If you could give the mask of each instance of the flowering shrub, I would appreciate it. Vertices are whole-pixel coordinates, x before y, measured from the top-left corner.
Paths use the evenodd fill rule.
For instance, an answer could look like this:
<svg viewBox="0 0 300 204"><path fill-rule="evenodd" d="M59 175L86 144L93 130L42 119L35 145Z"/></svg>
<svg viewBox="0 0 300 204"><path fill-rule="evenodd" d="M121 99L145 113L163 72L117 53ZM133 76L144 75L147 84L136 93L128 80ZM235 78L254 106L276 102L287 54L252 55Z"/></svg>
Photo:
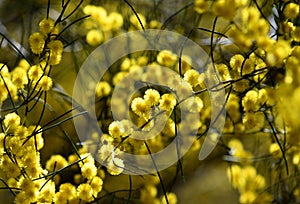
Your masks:
<svg viewBox="0 0 300 204"><path fill-rule="evenodd" d="M184 176L184 169L195 166L195 162L185 162L203 147L209 130L215 122L212 117L212 105L222 99L209 97L212 92L225 91L225 101L222 105L222 111L226 112L224 128L208 138L217 144L218 153L213 153L228 163L227 176L232 188L236 190L239 203L300 203L299 169L300 165L300 124L298 120L300 109L300 13L299 1L215 0L178 1L174 9L165 7L167 1L79 1L52 1L37 4L25 15L31 17L31 22L23 21L22 28L11 31L10 26L17 26L14 21L22 18L14 15L13 20L0 19L0 125L0 179L5 201L18 204L29 203L174 203L184 202L171 190L178 176ZM210 65L205 62L201 70L195 68L193 57L182 53L183 48L141 51L129 54L116 61L96 84L86 80L82 86L96 87L86 94L94 99L98 125L103 132L96 131L88 121L90 116L83 106L72 98L73 84L83 62L98 47L120 35L135 31L143 32L148 29L171 30L199 44L211 58L213 74L205 71ZM164 171L157 170L154 175L148 172L143 175L128 174L131 163L121 158L123 154L152 155L166 148L175 139L177 147L172 151L178 153L178 163L167 165ZM126 102L121 98L113 99L114 90L129 82L137 77L143 88L129 90L133 93ZM186 155L181 155L180 147L179 130L183 130L185 139L193 144ZM85 140L80 139L72 121L80 117L81 128L87 135ZM163 158L151 157L152 163L146 164L157 169L159 164L166 162ZM117 119L112 113L112 108L116 108L119 115L128 114L127 119ZM108 61L110 52L131 48L120 45L112 50L107 50ZM213 86L206 81L216 77L218 83ZM177 74L177 78L158 67L166 68ZM150 81L165 81L168 86L161 86ZM11 3L3 1L0 4L3 10ZM196 137L192 137L192 130L196 130ZM192 113L183 116L183 112ZM184 96L183 100L178 95Z"/></svg>

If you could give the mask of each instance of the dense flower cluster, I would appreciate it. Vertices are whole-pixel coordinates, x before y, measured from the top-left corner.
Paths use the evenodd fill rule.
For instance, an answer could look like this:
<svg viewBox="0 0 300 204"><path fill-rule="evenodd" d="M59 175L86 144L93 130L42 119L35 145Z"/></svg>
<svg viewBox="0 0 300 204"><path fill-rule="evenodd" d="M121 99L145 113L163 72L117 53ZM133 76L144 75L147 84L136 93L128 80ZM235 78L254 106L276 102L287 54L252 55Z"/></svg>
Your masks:
<svg viewBox="0 0 300 204"><path fill-rule="evenodd" d="M194 142L187 156L199 151L211 124L212 105L215 101L210 101L210 92L226 91L226 100L223 106L226 113L225 124L222 132L214 132L212 139L222 136L218 146L226 154L221 156L228 162L227 175L230 183L238 194L240 203L300 203L299 171L300 167L300 139L299 135L300 91L300 10L299 1L293 0L256 1L248 0L196 0L191 4L185 5L184 1L177 3L184 8L164 19L163 15L156 14L159 5L155 3L153 11L137 10L126 1L121 5L110 2L99 5L82 2L78 4L62 1L62 10L56 16L48 4L47 15L43 15L27 37L30 54L24 56L20 50L15 64L0 59L0 165L1 190L6 188L14 197L14 203L70 203L75 204L118 201L130 203L138 199L140 203L175 204L181 200L165 186L171 186L171 181L165 183L161 172L157 171L155 175L144 175L142 182L140 176L129 176L129 185L123 174L129 165L122 157L124 153L143 155L159 152L175 139L179 130L196 130L196 138L190 137L190 131L183 136ZM203 66L202 71L192 67L199 59L183 54L177 48L154 51L148 50L124 56L106 72L90 94L95 99L98 124L104 133L92 132L85 141L79 141L73 127L67 123L74 117L82 117L83 125L89 116L78 103L80 114L70 116L72 99L57 81L59 72L66 74L76 69L68 62L79 60L99 45L125 32L147 29L173 29L198 43L207 42L204 47L214 64ZM188 166L194 166L184 156L176 165L176 175ZM219 84L211 87L206 80L215 75L206 73L207 66L212 66ZM130 89L132 95L112 100L112 95L117 87L125 93ZM129 118L117 119L112 115L111 107L117 108L118 114ZM123 82L129 83L139 77L138 83L129 88L120 86ZM205 19L214 19L209 27L202 26ZM183 116L183 111L200 117L196 120L189 115ZM172 167L164 172L167 176L173 171ZM142 85L142 89L135 90L135 85ZM158 85L159 81L165 81L165 86ZM148 166L156 166L154 159ZM75 35L78 40L70 42ZM85 82L87 87L95 85ZM161 66L173 72L164 71ZM188 121L188 127L182 121ZM177 140L177 147L182 144Z"/></svg>

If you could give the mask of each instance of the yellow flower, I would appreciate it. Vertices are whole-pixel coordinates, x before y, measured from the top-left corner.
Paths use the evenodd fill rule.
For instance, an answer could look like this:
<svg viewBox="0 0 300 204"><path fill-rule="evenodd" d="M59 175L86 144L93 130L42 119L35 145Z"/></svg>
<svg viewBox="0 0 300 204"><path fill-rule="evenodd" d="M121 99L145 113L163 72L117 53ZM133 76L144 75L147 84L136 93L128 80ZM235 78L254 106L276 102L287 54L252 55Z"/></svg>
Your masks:
<svg viewBox="0 0 300 204"><path fill-rule="evenodd" d="M108 130L110 135L115 138L117 138L124 135L125 131L123 124L119 121L113 121L109 126Z"/></svg>
<svg viewBox="0 0 300 204"><path fill-rule="evenodd" d="M249 204L254 202L257 196L257 194L255 192L251 191L245 191L247 192L243 192L240 196L239 201L241 204Z"/></svg>
<svg viewBox="0 0 300 204"><path fill-rule="evenodd" d="M295 3L288 3L284 9L284 13L283 11L284 16L288 19L292 19L296 18L299 14L299 5L298 5Z"/></svg>
<svg viewBox="0 0 300 204"><path fill-rule="evenodd" d="M137 29L142 29L142 27L141 25L142 24L145 29L146 25L146 20L145 16L140 13L137 13L138 16L141 22L141 24L140 25L140 23L136 15L131 15L129 19L131 24Z"/></svg>
<svg viewBox="0 0 300 204"><path fill-rule="evenodd" d="M87 43L92 46L96 46L102 43L103 41L103 35L101 31L97 29L92 29L94 30L91 30L87 33L86 38Z"/></svg>
<svg viewBox="0 0 300 204"><path fill-rule="evenodd" d="M170 193L166 193L166 195L168 199L169 204L177 204L177 198L176 194L172 193L168 192ZM161 204L166 204L166 200L164 196L162 196L161 199Z"/></svg>
<svg viewBox="0 0 300 204"><path fill-rule="evenodd" d="M55 171L63 168L68 165L68 162L67 161L63 156L59 155L52 155L48 161L46 163L46 169L50 171Z"/></svg>
<svg viewBox="0 0 300 204"><path fill-rule="evenodd" d="M51 180L47 182L41 190L39 194L38 203L52 203L53 200L55 196L55 183ZM43 181L43 185L45 182L47 181Z"/></svg>
<svg viewBox="0 0 300 204"><path fill-rule="evenodd" d="M103 185L103 181L100 177L96 176L94 177L93 177L90 183L91 186L93 191L93 195L96 197L98 193L102 190Z"/></svg>
<svg viewBox="0 0 300 204"><path fill-rule="evenodd" d="M32 34L31 34L29 38L29 42L31 49L34 54L41 54L41 53L43 50L45 44L45 40L43 35L41 33L37 32Z"/></svg>
<svg viewBox="0 0 300 204"><path fill-rule="evenodd" d="M133 112L139 116L143 117L147 119L149 119L151 115L151 107L149 102L144 99L140 97L138 97L134 99L131 103L131 108Z"/></svg>
<svg viewBox="0 0 300 204"><path fill-rule="evenodd" d="M59 188L59 192L63 194L65 196L64 198L68 200L71 200L77 197L76 187L70 183L63 183L65 184L61 184Z"/></svg>
<svg viewBox="0 0 300 204"><path fill-rule="evenodd" d="M118 175L122 173L124 168L124 164L122 159L118 158L114 157L116 158L110 160L107 167L108 169L107 168L108 173L110 173L112 175Z"/></svg>
<svg viewBox="0 0 300 204"><path fill-rule="evenodd" d="M89 202L93 200L93 192L92 188L89 184L83 183L78 186L77 191L78 198L84 201L85 201Z"/></svg>
<svg viewBox="0 0 300 204"><path fill-rule="evenodd" d="M198 71L194 69L189 69L191 70L187 70L184 75L184 81L185 81L191 85L193 87L195 87L199 85L200 83L200 75Z"/></svg>
<svg viewBox="0 0 300 204"><path fill-rule="evenodd" d="M147 103L148 103L152 106L156 105L158 104L160 99L160 95L158 91L154 89L148 89L145 91L144 98L146 102Z"/></svg>
<svg viewBox="0 0 300 204"><path fill-rule="evenodd" d="M13 129L17 128L20 124L21 120L20 116L18 115L14 112L12 113L10 113L6 115L5 116L3 123L6 128Z"/></svg>
<svg viewBox="0 0 300 204"><path fill-rule="evenodd" d="M284 40L278 40L274 45L267 50L266 61L270 66L281 66L283 62L284 59L287 58L291 51L290 43Z"/></svg>
<svg viewBox="0 0 300 204"><path fill-rule="evenodd" d="M162 52L161 50L157 56L157 62L161 65L165 66L170 67L174 66L177 60L177 56L169 50L162 50Z"/></svg>
<svg viewBox="0 0 300 204"><path fill-rule="evenodd" d="M42 77L38 83L38 86L37 87L41 89L43 91L49 91L52 87L53 83L51 78L47 76L42 76Z"/></svg>
<svg viewBox="0 0 300 204"><path fill-rule="evenodd" d="M172 94L163 94L161 97L159 106L162 110L169 111L173 110L174 106L175 108L176 102L177 104L176 97Z"/></svg>
<svg viewBox="0 0 300 204"><path fill-rule="evenodd" d="M222 81L227 81L231 80L231 78L228 67L226 66L228 65L226 65L222 63L223 64L216 64L215 66Z"/></svg>
<svg viewBox="0 0 300 204"><path fill-rule="evenodd" d="M98 83L96 87L96 96L101 97L105 97L109 95L111 91L111 87L109 83L105 81L102 81Z"/></svg>
<svg viewBox="0 0 300 204"><path fill-rule="evenodd" d="M245 111L254 111L258 110L259 106L258 101L258 92L254 90L249 90L251 91L248 91L244 97L243 96L242 103L243 107Z"/></svg>
<svg viewBox="0 0 300 204"><path fill-rule="evenodd" d="M39 25L40 31L44 34L46 35L50 33L51 33L54 28L55 23L53 19L47 18L49 19L45 18L39 23Z"/></svg>
<svg viewBox="0 0 300 204"><path fill-rule="evenodd" d="M12 81L15 86L19 89L23 89L26 84L28 83L28 79L27 75L26 70L21 67L17 67L13 70L12 75Z"/></svg>
<svg viewBox="0 0 300 204"><path fill-rule="evenodd" d="M194 9L197 13L201 14L204 13L207 9L208 5L206 1L204 0L195 0L194 5Z"/></svg>
<svg viewBox="0 0 300 204"><path fill-rule="evenodd" d="M122 27L123 25L123 17L120 13L114 12L113 12L109 14L108 17L109 21L110 21L112 26L112 30L116 31Z"/></svg>
<svg viewBox="0 0 300 204"><path fill-rule="evenodd" d="M81 172L83 177L89 179L91 179L97 175L97 169L95 165L91 163L85 163L81 168Z"/></svg>
<svg viewBox="0 0 300 204"><path fill-rule="evenodd" d="M43 70L39 67L41 66L36 65L34 65L30 67L28 71L28 78L31 80L36 82L43 74Z"/></svg>

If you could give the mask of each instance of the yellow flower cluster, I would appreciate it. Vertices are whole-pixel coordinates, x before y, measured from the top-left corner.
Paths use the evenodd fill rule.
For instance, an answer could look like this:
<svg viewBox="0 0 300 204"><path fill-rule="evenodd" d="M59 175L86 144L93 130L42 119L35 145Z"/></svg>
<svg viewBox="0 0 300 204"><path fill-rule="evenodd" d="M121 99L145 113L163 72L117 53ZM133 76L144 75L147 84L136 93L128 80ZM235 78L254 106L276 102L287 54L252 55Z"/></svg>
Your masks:
<svg viewBox="0 0 300 204"><path fill-rule="evenodd" d="M61 61L63 51L64 47L63 48L63 43L55 37L59 32L59 28L58 27L52 19L43 19L39 24L40 32L36 32L31 34L29 38L29 42L31 50L33 53L38 55L42 58L46 57L48 65L56 65L60 63Z"/></svg>
<svg viewBox="0 0 300 204"><path fill-rule="evenodd" d="M83 26L87 30L86 37L86 41L89 45L94 46L96 46L100 44L105 40L110 39L108 38L112 37L120 32L123 25L123 17L120 13L116 12L112 12L108 14L107 10L104 7L91 5L88 5L83 8L83 11L86 15L90 15L90 18L86 21L85 21Z"/></svg>
<svg viewBox="0 0 300 204"><path fill-rule="evenodd" d="M231 165L227 170L227 175L233 187L237 189L240 193L239 202L243 204L260 202L258 203L268 203L272 202L273 199L271 195L265 192L264 191L264 196L260 195L259 195L261 190L265 188L266 184L265 178L261 175L257 173L257 171L255 167L249 165L241 167L238 165Z"/></svg>

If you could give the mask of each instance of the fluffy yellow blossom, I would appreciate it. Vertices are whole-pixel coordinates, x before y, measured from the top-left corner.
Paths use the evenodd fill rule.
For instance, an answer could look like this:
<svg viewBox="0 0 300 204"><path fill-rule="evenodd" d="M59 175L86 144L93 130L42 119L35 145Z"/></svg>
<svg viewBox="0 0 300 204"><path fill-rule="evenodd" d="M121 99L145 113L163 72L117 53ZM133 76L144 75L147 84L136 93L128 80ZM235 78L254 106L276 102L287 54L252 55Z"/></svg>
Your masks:
<svg viewBox="0 0 300 204"><path fill-rule="evenodd" d="M48 43L48 46L47 46L50 51L48 63L50 65L56 65L60 63L62 58L63 48L64 50L63 43L59 40L53 40Z"/></svg>
<svg viewBox="0 0 300 204"><path fill-rule="evenodd" d="M43 35L41 33L37 32L32 34L31 34L29 38L29 42L30 46L31 49L34 54L41 54L41 53L43 50L45 44L45 40Z"/></svg>
<svg viewBox="0 0 300 204"><path fill-rule="evenodd" d="M141 25L142 24L145 29L146 25L146 20L145 16L140 13L137 13L138 16L141 22L141 24L140 25L140 23L136 15L131 15L129 19L131 24L137 29L142 29L142 27Z"/></svg>
<svg viewBox="0 0 300 204"><path fill-rule="evenodd" d="M151 115L151 107L149 102L144 99L140 97L138 97L134 99L133 100L131 104L131 108L133 112L139 116L144 117L147 119L149 119Z"/></svg>
<svg viewBox="0 0 300 204"><path fill-rule="evenodd" d="M112 175L118 175L122 173L124 169L124 164L122 159L118 158L115 157L115 158L109 161L107 168L108 173L110 173Z"/></svg>
<svg viewBox="0 0 300 204"><path fill-rule="evenodd" d="M90 184L85 183L78 185L77 192L78 198L82 199L81 200L89 202L93 200L93 191L91 186L90 185Z"/></svg>
<svg viewBox="0 0 300 204"><path fill-rule="evenodd" d="M5 115L3 122L4 126L7 128L15 129L16 128L20 125L21 119L19 115L17 115L14 111L13 113L9 113Z"/></svg>
<svg viewBox="0 0 300 204"><path fill-rule="evenodd" d="M43 182L42 186L43 184L44 186L41 190L39 194L38 202L41 203L51 203L53 200L55 196L55 183L51 180L47 182L45 186L44 184L47 181L43 181Z"/></svg>
<svg viewBox="0 0 300 204"><path fill-rule="evenodd" d="M41 22L40 20L39 27L41 32L46 35L52 32L54 28L55 24L54 20L49 18L47 19L48 18L44 18Z"/></svg>
<svg viewBox="0 0 300 204"><path fill-rule="evenodd" d="M206 1L207 0L195 0L194 3L194 9L197 13L201 14L205 12L207 9L208 5Z"/></svg>
<svg viewBox="0 0 300 204"><path fill-rule="evenodd" d="M162 52L161 50L157 56L157 62L161 65L165 66L170 67L174 66L177 60L177 56L169 50L162 50Z"/></svg>
<svg viewBox="0 0 300 204"><path fill-rule="evenodd" d="M249 90L251 91L248 91L244 97L243 96L242 103L243 107L245 111L254 111L258 110L259 106L258 99L258 92L254 90Z"/></svg>
<svg viewBox="0 0 300 204"><path fill-rule="evenodd" d="M283 13L285 17L289 19L293 19L297 17L299 14L299 9L300 9L298 4L294 3L289 3L285 6L284 11Z"/></svg>
<svg viewBox="0 0 300 204"><path fill-rule="evenodd" d="M40 66L36 65L34 65L30 67L28 71L28 78L31 80L36 82L43 74L43 71Z"/></svg>
<svg viewBox="0 0 300 204"><path fill-rule="evenodd" d="M227 81L231 80L231 78L228 67L226 66L228 65L226 65L222 63L223 64L216 64L215 66L222 81Z"/></svg>
<svg viewBox="0 0 300 204"><path fill-rule="evenodd" d="M47 46L50 50L50 52L57 54L61 54L63 51L63 43L59 40L53 40L49 42Z"/></svg>
<svg viewBox="0 0 300 204"><path fill-rule="evenodd" d="M278 66L282 65L284 59L290 54L291 48L288 42L284 40L278 40L274 45L267 50L266 61L270 66Z"/></svg>
<svg viewBox="0 0 300 204"><path fill-rule="evenodd" d="M169 193L171 192L167 193L166 194L168 199L168 203L171 204L177 204L177 197L175 193ZM165 198L163 195L161 198L161 204L165 204L167 203Z"/></svg>
<svg viewBox="0 0 300 204"><path fill-rule="evenodd" d="M128 71L132 64L131 60L129 59L131 58L126 58L122 61L121 66L121 70L124 71Z"/></svg>
<svg viewBox="0 0 300 204"><path fill-rule="evenodd" d="M242 170L240 166L236 165L233 165L227 169L227 176L229 179L231 183L234 188L240 188L238 187L243 186L245 185L245 181L242 177L241 172L242 174Z"/></svg>
<svg viewBox="0 0 300 204"><path fill-rule="evenodd" d="M38 85L37 87L41 89L43 91L49 91L52 87L53 83L51 78L47 76L42 76L40 80L38 81Z"/></svg>
<svg viewBox="0 0 300 204"><path fill-rule="evenodd" d="M88 32L86 36L86 40L88 44L92 46L96 46L102 43L104 38L102 32L100 30L94 29L89 31Z"/></svg>
<svg viewBox="0 0 300 204"><path fill-rule="evenodd" d="M256 113L250 112L246 112L244 116L242 121L246 128L250 129L253 128L257 128L262 127L264 126L265 118L264 114L261 112L254 112Z"/></svg>
<svg viewBox="0 0 300 204"><path fill-rule="evenodd" d="M200 83L200 75L198 71L194 69L189 69L191 70L186 71L184 75L184 80L188 83L193 87L195 87L199 85Z"/></svg>
<svg viewBox="0 0 300 204"><path fill-rule="evenodd" d="M160 29L162 25L162 23L156 20L151 20L149 23L149 28L152 29Z"/></svg>
<svg viewBox="0 0 300 204"><path fill-rule="evenodd" d="M23 89L26 84L28 83L28 79L27 75L26 70L21 67L17 67L13 70L12 75L12 80L13 84L15 84L18 89Z"/></svg>
<svg viewBox="0 0 300 204"><path fill-rule="evenodd" d="M108 130L110 135L115 138L117 138L124 135L125 131L124 127L122 123L123 122L117 121L113 121L109 126Z"/></svg>
<svg viewBox="0 0 300 204"><path fill-rule="evenodd" d="M90 163L85 163L81 168L81 172L83 177L89 179L91 179L97 175L97 168L94 164Z"/></svg>
<svg viewBox="0 0 300 204"><path fill-rule="evenodd" d="M54 203L68 204L66 203L68 203L67 196L67 195L61 192L57 192L55 195L54 199Z"/></svg>
<svg viewBox="0 0 300 204"><path fill-rule="evenodd" d="M213 14L218 15L216 16L221 16L229 20L231 20L235 17L236 11L239 7L243 6L248 2L245 0L218 0L214 2L212 6L212 10Z"/></svg>
<svg viewBox="0 0 300 204"><path fill-rule="evenodd" d="M158 104L160 99L160 95L158 91L154 89L147 89L145 92L144 96L144 100L152 106L156 105Z"/></svg>
<svg viewBox="0 0 300 204"><path fill-rule="evenodd" d="M239 54L237 54L233 56L230 59L230 66L233 70L237 71L240 70L241 67L243 63L244 59L243 55Z"/></svg>
<svg viewBox="0 0 300 204"><path fill-rule="evenodd" d="M122 27L123 25L123 16L119 13L115 12L111 12L108 16L107 18L109 18L110 23L111 21L112 26L112 30L116 31Z"/></svg>
<svg viewBox="0 0 300 204"><path fill-rule="evenodd" d="M257 196L257 194L255 192L251 191L245 191L247 192L243 192L240 196L239 201L241 204L249 204L254 202Z"/></svg>
<svg viewBox="0 0 300 204"><path fill-rule="evenodd" d="M114 75L113 80L113 85L115 85L115 86L124 79L127 74L128 76L128 72L120 71L122 72L118 72L118 73Z"/></svg>
<svg viewBox="0 0 300 204"><path fill-rule="evenodd" d="M48 161L46 163L46 169L50 171L53 171L63 168L68 165L68 163L67 161L63 156L59 155L52 155Z"/></svg>
<svg viewBox="0 0 300 204"><path fill-rule="evenodd" d="M173 110L174 106L175 108L176 102L177 104L176 97L172 94L163 94L161 97L159 106L162 110L169 111Z"/></svg>
<svg viewBox="0 0 300 204"><path fill-rule="evenodd" d="M65 197L65 199L69 200L69 201L77 197L76 187L70 183L63 183L65 184L61 184L59 188L59 192L63 194Z"/></svg>
<svg viewBox="0 0 300 204"><path fill-rule="evenodd" d="M94 177L93 177L90 183L91 186L93 191L93 195L96 196L97 196L97 195L102 189L103 185L103 181L100 177L96 176Z"/></svg>
<svg viewBox="0 0 300 204"><path fill-rule="evenodd" d="M111 87L109 83L105 81L102 81L98 83L96 87L96 96L101 97L105 97L109 95L111 91Z"/></svg>
<svg viewBox="0 0 300 204"><path fill-rule="evenodd" d="M297 153L293 155L293 164L297 166L300 164L300 153Z"/></svg>

